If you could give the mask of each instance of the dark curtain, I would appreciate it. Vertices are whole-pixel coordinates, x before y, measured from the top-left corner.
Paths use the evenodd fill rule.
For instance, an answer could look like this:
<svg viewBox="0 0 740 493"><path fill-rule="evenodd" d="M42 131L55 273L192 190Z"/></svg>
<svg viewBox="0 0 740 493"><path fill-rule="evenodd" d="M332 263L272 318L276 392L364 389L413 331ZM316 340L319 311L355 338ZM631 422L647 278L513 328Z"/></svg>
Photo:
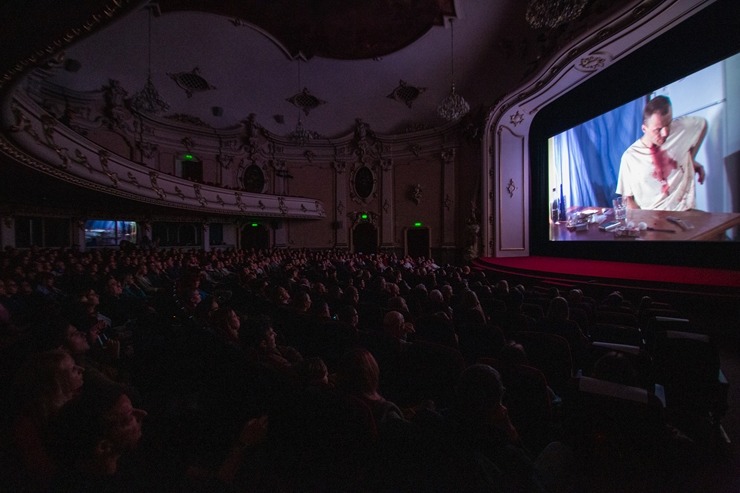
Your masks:
<svg viewBox="0 0 740 493"><path fill-rule="evenodd" d="M583 206L611 207L615 193L621 157L624 151L642 135L641 127L644 99L640 98L554 137L552 150L555 158L556 171L561 182L555 183L558 187L562 183L566 207Z"/></svg>

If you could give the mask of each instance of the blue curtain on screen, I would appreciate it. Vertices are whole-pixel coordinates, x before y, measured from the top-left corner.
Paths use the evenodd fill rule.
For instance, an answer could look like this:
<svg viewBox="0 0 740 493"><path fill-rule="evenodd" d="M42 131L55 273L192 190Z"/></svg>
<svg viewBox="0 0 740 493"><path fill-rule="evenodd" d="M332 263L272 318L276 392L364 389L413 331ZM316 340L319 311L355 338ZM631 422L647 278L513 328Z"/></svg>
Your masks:
<svg viewBox="0 0 740 493"><path fill-rule="evenodd" d="M554 152L557 171L562 181L566 207L577 206L589 206L610 207L615 194L620 162L623 152L642 135L641 124L644 99L640 98L554 137Z"/></svg>

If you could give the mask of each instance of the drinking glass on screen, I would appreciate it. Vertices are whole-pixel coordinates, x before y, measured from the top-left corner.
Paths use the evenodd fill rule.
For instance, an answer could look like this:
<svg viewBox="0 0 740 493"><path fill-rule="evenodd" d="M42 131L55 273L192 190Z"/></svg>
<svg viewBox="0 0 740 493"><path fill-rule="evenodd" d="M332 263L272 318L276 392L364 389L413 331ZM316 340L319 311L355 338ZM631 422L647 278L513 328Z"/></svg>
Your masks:
<svg viewBox="0 0 740 493"><path fill-rule="evenodd" d="M626 207L621 196L617 198L613 199L613 204L615 219L621 221L625 220L626 216Z"/></svg>

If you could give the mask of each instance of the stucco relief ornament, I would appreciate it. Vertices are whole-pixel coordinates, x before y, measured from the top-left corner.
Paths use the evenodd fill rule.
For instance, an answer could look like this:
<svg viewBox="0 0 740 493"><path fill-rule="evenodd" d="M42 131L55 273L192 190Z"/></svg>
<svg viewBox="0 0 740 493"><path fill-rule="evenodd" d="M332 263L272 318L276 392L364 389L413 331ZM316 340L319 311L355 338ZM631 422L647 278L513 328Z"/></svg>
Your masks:
<svg viewBox="0 0 740 493"><path fill-rule="evenodd" d="M510 196L510 198L513 198L514 194L514 192L519 189L518 188L515 184L513 180L514 179L510 179L508 184L507 185L506 189Z"/></svg>
<svg viewBox="0 0 740 493"><path fill-rule="evenodd" d="M205 207L207 205L207 201L203 195L202 196L201 185L199 184L194 184L193 187L196 198L201 205L201 206Z"/></svg>
<svg viewBox="0 0 740 493"><path fill-rule="evenodd" d="M420 184L416 184L412 186L411 193L411 199L415 202L418 206L422 198L422 188Z"/></svg>
<svg viewBox="0 0 740 493"><path fill-rule="evenodd" d="M234 194L235 198L235 202L237 206L241 211L245 211L246 210L246 206L245 205L242 201L242 196L240 192L235 192Z"/></svg>
<svg viewBox="0 0 740 493"><path fill-rule="evenodd" d="M130 183L134 185L138 188L142 188L136 176L130 171L127 174Z"/></svg>
<svg viewBox="0 0 740 493"><path fill-rule="evenodd" d="M153 171L149 173L151 185L152 190L157 194L159 198L163 200L166 198L166 194L163 188L158 185L158 173Z"/></svg>
<svg viewBox="0 0 740 493"><path fill-rule="evenodd" d="M510 123L516 127L517 126L523 123L524 119L524 114L517 110L516 113L510 116Z"/></svg>
<svg viewBox="0 0 740 493"><path fill-rule="evenodd" d="M334 161L332 164L337 174L342 174L346 169L347 164L346 161Z"/></svg>
<svg viewBox="0 0 740 493"><path fill-rule="evenodd" d="M606 63L606 58L602 56L593 55L582 58L579 63L579 68L585 71L593 71L598 70L604 67Z"/></svg>
<svg viewBox="0 0 740 493"><path fill-rule="evenodd" d="M184 145L188 153L192 153L192 151L195 146L193 139L190 137L183 137L180 142Z"/></svg>
<svg viewBox="0 0 740 493"><path fill-rule="evenodd" d="M284 215L287 214L289 209L285 203L284 197L278 197L278 208L280 212Z"/></svg>
<svg viewBox="0 0 740 493"><path fill-rule="evenodd" d="M466 246L464 252L464 256L466 260L471 260L478 257L479 253L478 247L478 243L480 230L480 226L478 218L477 208L475 202L471 200L471 212L466 222L465 231L466 229Z"/></svg>
<svg viewBox="0 0 740 493"><path fill-rule="evenodd" d="M185 195L183 191L181 190L179 186L175 186L175 194L179 197L184 201L185 199Z"/></svg>

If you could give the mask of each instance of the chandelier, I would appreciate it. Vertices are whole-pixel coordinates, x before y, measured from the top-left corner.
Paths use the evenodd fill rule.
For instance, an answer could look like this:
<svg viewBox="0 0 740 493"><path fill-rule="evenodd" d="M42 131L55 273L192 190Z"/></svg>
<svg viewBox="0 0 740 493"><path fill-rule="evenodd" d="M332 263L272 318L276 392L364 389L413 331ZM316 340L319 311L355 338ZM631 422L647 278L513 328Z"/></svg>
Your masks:
<svg viewBox="0 0 740 493"><path fill-rule="evenodd" d="M451 90L447 97L437 106L437 114L441 117L448 121L453 121L457 120L469 112L470 107L467 101L460 95L456 93L454 78L454 42L453 19L450 17L451 47Z"/></svg>
<svg viewBox="0 0 740 493"><path fill-rule="evenodd" d="M312 97L306 88L302 91L287 100L298 107L298 119L294 130L287 135L288 138L302 147L315 137L316 133L306 129L303 125L301 117L301 108L308 115L310 108L324 102ZM298 63L298 86L300 91L301 85L301 63L299 58Z"/></svg>
<svg viewBox="0 0 740 493"><path fill-rule="evenodd" d="M531 27L536 29L544 27L554 28L579 17L589 0L529 0L525 17Z"/></svg>
<svg viewBox="0 0 740 493"><path fill-rule="evenodd" d="M169 106L162 98L158 92L152 81L151 58L151 29L152 9L155 7L151 5L147 7L148 9L148 71L147 80L144 86L139 92L135 93L131 100L131 107L137 111L152 114L158 114L167 110Z"/></svg>
<svg viewBox="0 0 740 493"><path fill-rule="evenodd" d="M288 138L293 141L297 143L301 147L306 145L313 137L313 133L305 128L302 123L301 117L299 112L297 123L293 131L288 134Z"/></svg>

